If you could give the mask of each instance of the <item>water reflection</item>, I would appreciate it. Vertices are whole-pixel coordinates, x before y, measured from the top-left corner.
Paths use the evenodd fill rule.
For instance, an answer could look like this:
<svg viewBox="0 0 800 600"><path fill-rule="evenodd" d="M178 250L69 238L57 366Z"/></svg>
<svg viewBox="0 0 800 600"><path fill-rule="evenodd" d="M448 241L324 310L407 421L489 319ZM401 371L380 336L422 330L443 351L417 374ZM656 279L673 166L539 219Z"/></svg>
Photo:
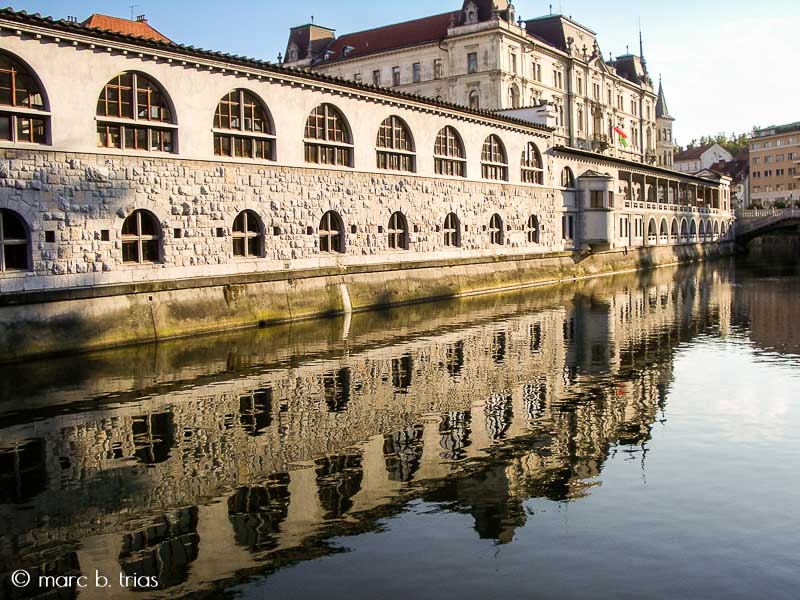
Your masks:
<svg viewBox="0 0 800 600"><path fill-rule="evenodd" d="M634 453L644 451L655 423L664 418L674 350L683 342L708 333L727 335L745 323L759 343L786 347L780 331L763 323L767 314L751 309L776 287L732 285L730 265L718 264L583 282L568 288L458 301L353 317L346 341L336 336L336 320L308 323L287 328L163 344L157 349L137 348L16 366L26 384L0 389L0 407L5 423L0 434L0 539L4 591L10 570L22 567L53 573L104 571L157 576L164 597L201 591L328 551L320 539L373 526L377 517L396 511L412 497L437 502L471 517L478 537L508 544L528 518L523 502L536 496L563 502L584 497L596 483L610 452L621 446ZM76 361L85 365L63 380Z"/></svg>

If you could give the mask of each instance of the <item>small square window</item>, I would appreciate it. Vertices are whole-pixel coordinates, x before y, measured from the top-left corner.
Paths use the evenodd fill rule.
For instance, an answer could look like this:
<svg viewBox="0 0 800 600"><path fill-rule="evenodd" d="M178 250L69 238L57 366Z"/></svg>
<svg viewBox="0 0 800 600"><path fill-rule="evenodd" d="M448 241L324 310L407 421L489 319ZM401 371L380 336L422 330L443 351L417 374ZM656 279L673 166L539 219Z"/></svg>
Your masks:
<svg viewBox="0 0 800 600"><path fill-rule="evenodd" d="M220 227L217 227L216 230L216 237L220 237L218 238L224 237L224 228Z"/></svg>
<svg viewBox="0 0 800 600"><path fill-rule="evenodd" d="M354 225L352 225L351 228L351 232L352 234L356 234L357 232L357 227Z"/></svg>
<svg viewBox="0 0 800 600"><path fill-rule="evenodd" d="M308 225L306 232L307 230L307 235L313 235L314 233L313 227L309 226Z"/></svg>
<svg viewBox="0 0 800 600"><path fill-rule="evenodd" d="M273 229L273 235L277 236L281 235L281 231L280 227L276 226L274 226Z"/></svg>
<svg viewBox="0 0 800 600"><path fill-rule="evenodd" d="M45 231L45 242L48 243L55 243L55 231L51 230L47 231Z"/></svg>
<svg viewBox="0 0 800 600"><path fill-rule="evenodd" d="M101 242L102 241L110 241L110 230L106 229L100 231Z"/></svg>
<svg viewBox="0 0 800 600"><path fill-rule="evenodd" d="M378 233L381 234L384 232L383 227L384 226L378 226Z"/></svg>
<svg viewBox="0 0 800 600"><path fill-rule="evenodd" d="M181 238L182 236L182 230L179 228L175 228L174 231L174 238Z"/></svg>

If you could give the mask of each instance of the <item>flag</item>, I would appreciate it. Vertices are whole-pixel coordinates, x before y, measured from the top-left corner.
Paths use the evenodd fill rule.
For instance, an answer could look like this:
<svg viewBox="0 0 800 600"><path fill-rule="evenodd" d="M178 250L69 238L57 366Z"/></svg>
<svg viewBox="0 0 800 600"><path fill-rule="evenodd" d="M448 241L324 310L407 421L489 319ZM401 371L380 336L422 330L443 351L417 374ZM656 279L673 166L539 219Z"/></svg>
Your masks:
<svg viewBox="0 0 800 600"><path fill-rule="evenodd" d="M619 140L622 145L627 148L628 146L628 136L619 127L614 127L614 131L619 135Z"/></svg>

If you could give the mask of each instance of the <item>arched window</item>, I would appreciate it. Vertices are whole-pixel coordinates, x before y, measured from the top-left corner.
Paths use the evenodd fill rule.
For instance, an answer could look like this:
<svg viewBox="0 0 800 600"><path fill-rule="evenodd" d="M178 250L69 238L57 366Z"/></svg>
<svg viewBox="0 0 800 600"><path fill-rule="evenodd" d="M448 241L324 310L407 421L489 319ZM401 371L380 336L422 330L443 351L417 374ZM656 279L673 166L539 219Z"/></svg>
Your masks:
<svg viewBox="0 0 800 600"><path fill-rule="evenodd" d="M407 220L403 214L399 211L393 213L390 218L387 229L388 237L388 242L389 248L407 250L409 247L409 237Z"/></svg>
<svg viewBox="0 0 800 600"><path fill-rule="evenodd" d="M447 126L440 130L437 135L434 150L435 174L466 177L466 161L464 148L460 136L453 127Z"/></svg>
<svg viewBox="0 0 800 600"><path fill-rule="evenodd" d="M673 219L671 225L670 234L672 242L678 241L679 229L678 223L676 219ZM686 221L683 221L683 228L685 229L686 225Z"/></svg>
<svg viewBox="0 0 800 600"><path fill-rule="evenodd" d="M504 237L503 222L501 216L495 213L491 216L489 227L489 231L490 243L494 245L503 245L504 241Z"/></svg>
<svg viewBox="0 0 800 600"><path fill-rule="evenodd" d="M251 93L242 89L237 89L230 92L220 100L215 112L213 127L214 154L218 156L229 156L271 160L275 160L275 138L273 125L268 109Z"/></svg>
<svg viewBox="0 0 800 600"><path fill-rule="evenodd" d="M690 226L690 240L692 241L696 241L697 233L697 226L696 221L692 220Z"/></svg>
<svg viewBox="0 0 800 600"><path fill-rule="evenodd" d="M310 114L307 120L305 130L305 161L309 163L345 166L352 166L353 147L349 127L341 112L334 106L326 103L315 108Z"/></svg>
<svg viewBox="0 0 800 600"><path fill-rule="evenodd" d="M698 230L699 241L704 241L705 235L705 225L703 220L700 220L699 225L699 232Z"/></svg>
<svg viewBox="0 0 800 600"><path fill-rule="evenodd" d="M518 88L516 85L512 85L509 90L509 108L518 108L519 106L520 93Z"/></svg>
<svg viewBox="0 0 800 600"><path fill-rule="evenodd" d="M174 152L174 136L176 129L173 125L173 115L169 103L164 93L158 85L145 75L133 72L125 72L115 77L105 85L98 100L97 109L97 133L98 147L145 151Z"/></svg>
<svg viewBox="0 0 800 600"><path fill-rule="evenodd" d="M255 212L251 210L246 210L239 213L233 222L232 234L233 252L234 256L247 257L259 257L263 256L263 243L264 239L261 221Z"/></svg>
<svg viewBox="0 0 800 600"><path fill-rule="evenodd" d="M376 145L377 149L377 168L384 169L411 172L415 172L415 159L413 139L406 123L397 116L390 116L381 123L378 133Z"/></svg>
<svg viewBox="0 0 800 600"><path fill-rule="evenodd" d="M522 154L521 161L521 177L523 182L528 183L543 184L543 165L541 155L537 147L533 142L529 142Z"/></svg>
<svg viewBox="0 0 800 600"><path fill-rule="evenodd" d="M561 173L561 186L565 188L575 188L575 180L574 175L572 171L569 167L565 167Z"/></svg>
<svg viewBox="0 0 800 600"><path fill-rule="evenodd" d="M469 94L469 107L476 110L480 108L480 95L478 90L472 90Z"/></svg>
<svg viewBox="0 0 800 600"><path fill-rule="evenodd" d="M19 142L43 144L47 143L47 128L50 117L45 114L38 114L45 112L45 101L41 90L35 79L21 63L8 55L0 53L0 140Z"/></svg>
<svg viewBox="0 0 800 600"><path fill-rule="evenodd" d="M124 263L156 263L160 261L160 226L154 215L148 211L139 209L130 214L125 220L122 227L122 258Z"/></svg>
<svg viewBox="0 0 800 600"><path fill-rule="evenodd" d="M345 249L344 240L344 225L342 220L338 213L334 211L328 211L323 216L320 222L319 228L320 252L340 253L344 253Z"/></svg>
<svg viewBox="0 0 800 600"><path fill-rule="evenodd" d="M498 136L493 134L486 138L483 145L481 159L482 177L485 179L506 181L508 178L508 163L504 146L502 142Z"/></svg>
<svg viewBox="0 0 800 600"><path fill-rule="evenodd" d="M540 227L538 217L535 215L531 215L527 221L526 230L526 234L528 243L537 244L540 242Z"/></svg>
<svg viewBox="0 0 800 600"><path fill-rule="evenodd" d="M715 240L719 238L720 229L719 228L719 222L715 220L714 224L713 233L713 239Z"/></svg>
<svg viewBox="0 0 800 600"><path fill-rule="evenodd" d="M0 271L4 272L9 271L28 270L30 266L29 256L30 252L28 230L22 218L16 213L7 209L0 209Z"/></svg>
<svg viewBox="0 0 800 600"><path fill-rule="evenodd" d="M445 217L443 230L445 246L452 247L461 247L461 235L460 222L456 214L450 213Z"/></svg>

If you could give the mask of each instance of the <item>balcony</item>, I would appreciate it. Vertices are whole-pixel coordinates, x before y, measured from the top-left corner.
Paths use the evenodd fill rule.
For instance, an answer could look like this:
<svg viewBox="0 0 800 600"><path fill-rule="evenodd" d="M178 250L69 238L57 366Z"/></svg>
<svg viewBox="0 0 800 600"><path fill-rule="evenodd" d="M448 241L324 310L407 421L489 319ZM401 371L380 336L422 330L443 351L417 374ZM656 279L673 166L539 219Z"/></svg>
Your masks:
<svg viewBox="0 0 800 600"><path fill-rule="evenodd" d="M596 151L603 152L608 149L609 145L609 137L605 134L598 134L596 133L592 135L591 144L592 142L592 150Z"/></svg>

